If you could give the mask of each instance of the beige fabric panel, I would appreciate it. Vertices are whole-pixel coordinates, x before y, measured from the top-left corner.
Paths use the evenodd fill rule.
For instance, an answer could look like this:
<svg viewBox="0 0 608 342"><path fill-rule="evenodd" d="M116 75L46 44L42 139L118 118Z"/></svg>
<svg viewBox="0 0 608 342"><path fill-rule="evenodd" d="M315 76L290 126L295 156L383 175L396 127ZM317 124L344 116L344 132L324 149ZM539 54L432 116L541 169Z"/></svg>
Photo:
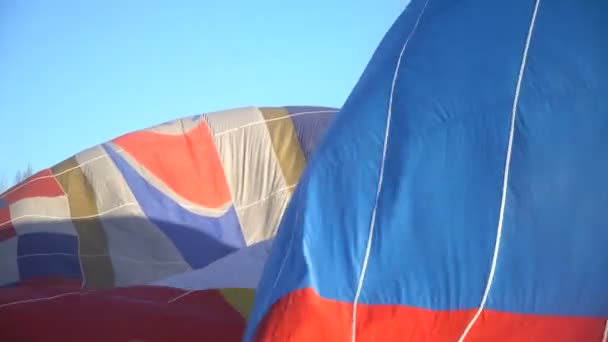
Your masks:
<svg viewBox="0 0 608 342"><path fill-rule="evenodd" d="M102 221L108 233L110 249L110 255L113 263L116 276L116 286L125 286L143 284L153 282L180 273L193 270L185 261L168 238L154 224L142 216L141 209L137 206L126 206L105 215Z"/></svg>
<svg viewBox="0 0 608 342"><path fill-rule="evenodd" d="M73 224L72 224L68 200L64 195L57 197L38 197L23 199L11 205L10 210L12 219L12 223L17 235L22 235L30 233L58 233L76 236L77 234Z"/></svg>
<svg viewBox="0 0 608 342"><path fill-rule="evenodd" d="M276 234L283 214L288 204L292 194L288 190L283 189L247 206L238 209L240 220L246 222L251 222L248 227L252 227L248 230L245 230L245 226L242 224L244 232L248 245L273 238Z"/></svg>
<svg viewBox="0 0 608 342"><path fill-rule="evenodd" d="M131 203L135 203L135 199L119 171L105 151L101 146L95 146L76 155L76 159L80 163L80 167L94 190L96 194L96 204L101 215L103 216L105 212L111 211L123 205Z"/></svg>
<svg viewBox="0 0 608 342"><path fill-rule="evenodd" d="M120 172L108 156L102 147L98 146L77 155L78 161L82 164L81 168L88 179L97 196L97 204L100 215L100 220L104 227L107 235L109 254L115 272L115 286L124 286L151 282L175 274L191 270L173 244L155 225L146 218Z"/></svg>
<svg viewBox="0 0 608 342"><path fill-rule="evenodd" d="M202 116L193 116L174 120L158 125L149 128L144 131L148 131L170 135L177 135L184 134L188 132L199 125L202 120Z"/></svg>
<svg viewBox="0 0 608 342"><path fill-rule="evenodd" d="M213 136L223 166L247 245L253 244L273 236L275 232L285 207L282 194L288 189L280 166L277 160L271 138L266 127L266 121L260 110L254 107L248 107L233 110L211 113L205 116Z"/></svg>

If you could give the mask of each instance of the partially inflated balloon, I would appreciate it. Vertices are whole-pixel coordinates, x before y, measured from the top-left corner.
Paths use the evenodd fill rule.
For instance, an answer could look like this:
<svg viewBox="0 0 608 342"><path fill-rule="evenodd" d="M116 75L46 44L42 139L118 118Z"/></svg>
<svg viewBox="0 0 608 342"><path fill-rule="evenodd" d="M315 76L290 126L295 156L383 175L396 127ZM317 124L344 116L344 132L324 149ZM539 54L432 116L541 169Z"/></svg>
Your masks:
<svg viewBox="0 0 608 342"><path fill-rule="evenodd" d="M381 43L363 76L332 124L309 165L283 219L262 279L245 341L278 341L541 342L599 342L608 340L608 112L608 0L413 0Z"/></svg>
<svg viewBox="0 0 608 342"><path fill-rule="evenodd" d="M125 135L77 154L49 169L43 170L0 196L0 341L238 341L242 335L258 281L280 219L307 161L331 121L336 109L321 107L249 107L184 118Z"/></svg>

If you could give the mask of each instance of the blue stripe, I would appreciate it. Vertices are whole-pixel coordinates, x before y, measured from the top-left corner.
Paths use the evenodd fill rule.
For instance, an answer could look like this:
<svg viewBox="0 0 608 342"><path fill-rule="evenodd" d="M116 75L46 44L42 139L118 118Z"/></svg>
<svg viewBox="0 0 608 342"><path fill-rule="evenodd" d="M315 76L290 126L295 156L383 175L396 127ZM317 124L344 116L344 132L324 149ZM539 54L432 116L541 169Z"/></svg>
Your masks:
<svg viewBox="0 0 608 342"><path fill-rule="evenodd" d="M82 279L82 275L80 266L78 246L78 240L76 236L53 233L31 233L18 236L18 264L20 275L22 281L38 277L53 276L67 278L73 278Z"/></svg>
<svg viewBox="0 0 608 342"><path fill-rule="evenodd" d="M196 269L201 268L222 257L244 246L245 242L235 210L233 206L223 215L217 218L201 216L187 210L149 183L132 168L126 160L106 144L104 148L121 172L144 213L175 245L189 265Z"/></svg>

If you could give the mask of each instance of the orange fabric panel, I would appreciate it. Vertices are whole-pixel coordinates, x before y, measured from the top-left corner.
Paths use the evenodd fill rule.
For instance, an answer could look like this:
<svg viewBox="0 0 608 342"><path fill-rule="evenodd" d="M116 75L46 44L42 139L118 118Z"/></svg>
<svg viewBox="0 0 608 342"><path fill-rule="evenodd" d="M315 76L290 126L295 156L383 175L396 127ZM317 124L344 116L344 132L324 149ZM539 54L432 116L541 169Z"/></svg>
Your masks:
<svg viewBox="0 0 608 342"><path fill-rule="evenodd" d="M321 298L311 289L302 289L294 292L279 300L271 309L258 329L255 341L261 342L282 341L349 341L351 333L352 304ZM477 310L447 311L434 311L394 305L358 305L357 342L386 341L438 342L457 341ZM601 341L606 320L599 318L582 318L528 315L490 311L485 310L467 337L466 342L564 342Z"/></svg>
<svg viewBox="0 0 608 342"><path fill-rule="evenodd" d="M139 163L176 193L192 203L209 208L217 208L231 201L231 196L218 153L210 131L206 123L203 122L183 135L169 135L146 131L139 131L122 136L112 141L123 149Z"/></svg>

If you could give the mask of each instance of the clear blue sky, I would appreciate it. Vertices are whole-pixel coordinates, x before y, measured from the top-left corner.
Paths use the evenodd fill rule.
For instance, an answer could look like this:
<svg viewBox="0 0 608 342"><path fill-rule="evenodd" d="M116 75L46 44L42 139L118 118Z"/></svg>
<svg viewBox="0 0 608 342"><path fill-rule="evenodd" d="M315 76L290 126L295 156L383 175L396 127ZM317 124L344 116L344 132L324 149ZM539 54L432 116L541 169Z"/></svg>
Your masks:
<svg viewBox="0 0 608 342"><path fill-rule="evenodd" d="M36 170L50 166L84 149L122 134L182 116L247 105L293 105L302 104L340 106L356 82L380 40L408 2L403 0L308 0L304 1L262 0L137 1L133 0L0 0L0 177L5 176L11 182L15 172L30 163Z"/></svg>

